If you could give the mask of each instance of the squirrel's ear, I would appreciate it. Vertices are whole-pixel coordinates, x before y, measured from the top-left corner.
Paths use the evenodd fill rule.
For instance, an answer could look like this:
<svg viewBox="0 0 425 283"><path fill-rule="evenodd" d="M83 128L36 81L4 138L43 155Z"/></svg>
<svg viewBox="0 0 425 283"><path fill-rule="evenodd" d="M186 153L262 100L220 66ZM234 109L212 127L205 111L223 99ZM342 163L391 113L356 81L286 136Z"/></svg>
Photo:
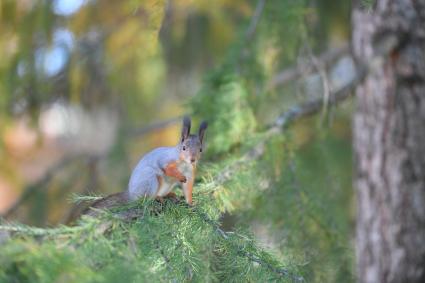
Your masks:
<svg viewBox="0 0 425 283"><path fill-rule="evenodd" d="M203 121L200 125L199 130L199 134L198 132L199 139L202 145L204 136L205 132L206 128L207 130L208 124L206 121Z"/></svg>
<svg viewBox="0 0 425 283"><path fill-rule="evenodd" d="M191 119L187 116L186 115L183 119L183 123L181 136L181 140L182 142L188 137L190 133L191 123Z"/></svg>

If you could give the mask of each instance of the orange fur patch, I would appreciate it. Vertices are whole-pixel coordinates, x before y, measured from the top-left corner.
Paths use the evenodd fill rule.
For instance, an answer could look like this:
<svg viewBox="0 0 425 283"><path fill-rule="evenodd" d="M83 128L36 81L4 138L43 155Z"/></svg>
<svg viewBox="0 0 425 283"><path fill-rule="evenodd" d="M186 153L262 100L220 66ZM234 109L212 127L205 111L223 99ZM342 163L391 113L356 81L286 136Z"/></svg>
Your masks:
<svg viewBox="0 0 425 283"><path fill-rule="evenodd" d="M185 176L179 171L177 167L177 163L175 162L170 162L164 169L164 174L168 176L173 177L179 180L180 182L180 180L185 178Z"/></svg>

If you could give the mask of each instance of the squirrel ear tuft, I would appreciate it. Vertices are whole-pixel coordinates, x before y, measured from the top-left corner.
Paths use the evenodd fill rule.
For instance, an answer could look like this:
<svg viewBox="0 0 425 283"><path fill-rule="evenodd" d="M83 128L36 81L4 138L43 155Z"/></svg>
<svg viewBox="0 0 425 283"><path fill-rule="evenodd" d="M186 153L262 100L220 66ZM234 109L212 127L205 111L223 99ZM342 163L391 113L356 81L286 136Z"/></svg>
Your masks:
<svg viewBox="0 0 425 283"><path fill-rule="evenodd" d="M208 124L206 121L202 121L202 123L200 124L198 136L199 136L199 139L202 145L203 141L205 132L206 128L207 130Z"/></svg>
<svg viewBox="0 0 425 283"><path fill-rule="evenodd" d="M190 135L191 121L190 117L189 116L185 116L183 119L183 123L181 136L181 140L182 142Z"/></svg>

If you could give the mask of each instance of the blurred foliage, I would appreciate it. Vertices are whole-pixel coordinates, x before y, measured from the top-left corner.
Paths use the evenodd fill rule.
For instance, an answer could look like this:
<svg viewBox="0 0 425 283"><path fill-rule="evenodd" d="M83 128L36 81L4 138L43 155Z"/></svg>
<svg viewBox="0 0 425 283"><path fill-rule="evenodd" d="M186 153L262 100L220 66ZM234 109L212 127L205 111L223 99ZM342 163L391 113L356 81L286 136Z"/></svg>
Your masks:
<svg viewBox="0 0 425 283"><path fill-rule="evenodd" d="M229 151L231 147L242 143L255 131L256 123L252 110L247 101L248 95L243 83L238 79L237 75L220 70L216 72L211 74L204 82L203 87L198 94L193 98L192 103L193 114L210 121L208 132L208 151L211 156Z"/></svg>
<svg viewBox="0 0 425 283"><path fill-rule="evenodd" d="M133 104L150 103L158 89L155 85L163 78L160 69L162 64L157 39L163 16L164 0L147 0L139 2L131 1L120 2L100 1L96 3L88 3L70 18L54 14L52 6L58 1L36 1L30 4L23 1L5 1L2 10L7 17L2 17L2 30L2 48L10 52L3 63L3 71L8 78L4 97L8 103L3 103L3 116L13 110L13 114L20 114L29 111L37 113L45 103L63 99L89 107L99 107L99 104L109 104L115 101L114 96L127 93L124 97L132 100L123 100L129 115L135 115ZM58 49L62 58L53 58L57 60L65 60L65 66L55 72L49 71L45 64L56 64L45 59ZM9 17L14 18L13 25ZM139 120L141 113L137 113Z"/></svg>
<svg viewBox="0 0 425 283"><path fill-rule="evenodd" d="M34 191L19 208L17 215L22 221L41 226L66 221L70 217L68 197L71 193L110 193L125 189L132 167L142 153L155 146L176 143L179 126L138 138L130 135L129 130L144 126L152 121L190 113L196 122L206 119L210 125L207 132L207 152L201 165L194 196L197 212L169 202L161 215L146 214L143 219L129 223L116 219L110 212L97 219L85 218L76 225L42 229L17 224L18 236L0 245L0 280L6 282L74 282L77 277L79 282L164 281L240 282L291 281L290 277L281 277L243 255L245 250L276 268L284 266L294 274L301 274L309 282L352 282L352 200L351 177L350 107L346 105L339 110L330 109L327 119L307 119L282 135L264 136L263 131L278 114L309 97L302 90L303 78L278 89L266 89L267 82L277 73L302 59L307 40L315 54L346 40L349 35L349 17L351 2L323 0L309 1L267 0L253 36L246 35L259 1L228 0L208 1L162 1L158 0L86 1L71 15L57 13L58 1L5 1L0 3L0 51L3 55L0 65L0 132L3 137L19 117L27 117L39 137L38 118L46 109L56 103L81 107L83 113L95 113L100 109L107 109L107 117L117 117L118 121L112 144L101 153L77 152L75 160L50 176L46 182L25 185L24 176L15 169L18 162L7 146L1 145L0 175L18 187ZM215 182L218 176L260 141L266 141L265 155L260 160L246 163L227 181L221 184ZM55 50L64 56L63 67L54 69L53 61L46 60ZM96 126L91 130L96 137L93 149L100 148L102 143L101 127ZM221 221L226 228L236 232L224 239L216 229ZM139 202L129 205L148 210L157 209L157 203ZM23 164L32 161L23 153Z"/></svg>
<svg viewBox="0 0 425 283"><path fill-rule="evenodd" d="M346 141L350 139L350 129L345 127L344 114L340 113L337 121L331 129L323 130L321 135L310 136L308 144L294 147L294 142L297 137L293 132L301 130L303 126L312 127L313 120L292 129L287 136L273 139L269 143L267 157L258 164L258 168L266 168L268 173L266 179L271 181L270 187L252 199L253 207L262 207L260 211L252 209L244 209L236 214L237 223L254 223L266 227L269 239L281 253L287 257L295 259L306 268L305 272L307 281L318 282L342 282L355 281L351 270L353 263L353 249L351 245L352 226L354 222L351 171L352 173L351 145ZM342 127L342 131L338 131L337 127Z"/></svg>

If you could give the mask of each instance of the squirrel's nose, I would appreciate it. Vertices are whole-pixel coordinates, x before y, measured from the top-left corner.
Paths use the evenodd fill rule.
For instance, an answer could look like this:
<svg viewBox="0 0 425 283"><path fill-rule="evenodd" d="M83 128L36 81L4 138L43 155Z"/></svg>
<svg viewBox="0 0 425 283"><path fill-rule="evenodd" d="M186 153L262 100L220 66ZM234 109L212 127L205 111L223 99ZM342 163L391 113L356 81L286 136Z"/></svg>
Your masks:
<svg viewBox="0 0 425 283"><path fill-rule="evenodd" d="M192 164L193 163L196 161L195 158L191 158L190 160Z"/></svg>

